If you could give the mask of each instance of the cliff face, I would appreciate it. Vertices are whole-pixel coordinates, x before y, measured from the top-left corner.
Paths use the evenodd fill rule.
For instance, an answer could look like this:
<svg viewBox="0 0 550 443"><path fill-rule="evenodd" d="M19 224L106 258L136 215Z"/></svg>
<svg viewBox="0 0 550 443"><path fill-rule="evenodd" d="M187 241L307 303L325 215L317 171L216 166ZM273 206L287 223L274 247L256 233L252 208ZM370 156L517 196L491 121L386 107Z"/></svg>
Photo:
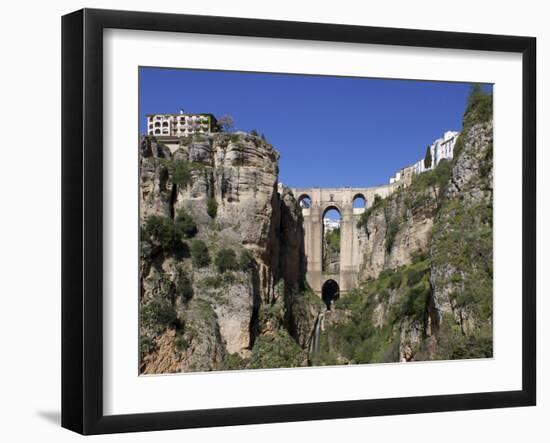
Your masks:
<svg viewBox="0 0 550 443"><path fill-rule="evenodd" d="M325 316L325 332L318 358L321 362L353 362L357 363L486 357L492 356L492 133L492 96L480 95L471 99L464 120L464 128L457 142L452 162L443 161L432 171L416 176L409 185L400 189L386 199L377 199L360 220L364 258L360 277L361 287L339 300L337 307L342 312Z"/></svg>
<svg viewBox="0 0 550 443"><path fill-rule="evenodd" d="M140 147L140 193L141 249L140 272L141 289L140 302L141 372L158 373L221 369L248 361L256 340L265 332L261 312L277 304L281 305L281 323L276 331L284 330L295 343L303 343L313 315L305 306L303 297L305 266L301 210L290 192L277 186L278 166L278 153L260 137L240 133L203 135L181 140L179 148L172 152L152 138L143 138Z"/></svg>
<svg viewBox="0 0 550 443"><path fill-rule="evenodd" d="M468 347L483 346L487 348L492 340L493 238L493 167L492 163L493 143L492 121L477 123L471 126L463 138L458 160L453 167L451 176L443 198L434 229L434 237L430 251L432 262L430 277L434 313L433 317L434 333L447 333L446 329L455 327L468 339Z"/></svg>
<svg viewBox="0 0 550 443"><path fill-rule="evenodd" d="M403 188L385 200L378 200L367 211L360 222L363 228L361 232L363 261L360 273L360 280L376 279L383 270L396 268L410 263L414 253L427 249L430 245L434 220L438 204L439 190L442 182L435 177L429 181L422 178L407 189Z"/></svg>
<svg viewBox="0 0 550 443"><path fill-rule="evenodd" d="M143 138L140 147L140 371L146 374L191 371L291 367L295 366L492 357L492 133L492 97L479 92L471 95L452 161L441 161L434 170L415 176L387 198L376 198L359 220L362 261L358 287L338 298L330 312L305 283L304 229L301 210L290 190L278 184L278 154L264 139L246 133L201 135L181 139L178 147L169 149L152 138Z"/></svg>

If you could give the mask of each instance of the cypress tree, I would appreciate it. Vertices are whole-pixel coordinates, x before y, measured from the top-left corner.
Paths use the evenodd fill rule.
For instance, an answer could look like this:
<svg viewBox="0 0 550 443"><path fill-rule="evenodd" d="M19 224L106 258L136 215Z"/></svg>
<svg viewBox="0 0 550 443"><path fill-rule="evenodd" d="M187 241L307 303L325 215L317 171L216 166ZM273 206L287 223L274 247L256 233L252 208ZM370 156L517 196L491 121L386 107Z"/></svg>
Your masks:
<svg viewBox="0 0 550 443"><path fill-rule="evenodd" d="M432 165L432 158L430 146L428 145L426 149L426 152L424 160L424 166L426 169L430 169Z"/></svg>

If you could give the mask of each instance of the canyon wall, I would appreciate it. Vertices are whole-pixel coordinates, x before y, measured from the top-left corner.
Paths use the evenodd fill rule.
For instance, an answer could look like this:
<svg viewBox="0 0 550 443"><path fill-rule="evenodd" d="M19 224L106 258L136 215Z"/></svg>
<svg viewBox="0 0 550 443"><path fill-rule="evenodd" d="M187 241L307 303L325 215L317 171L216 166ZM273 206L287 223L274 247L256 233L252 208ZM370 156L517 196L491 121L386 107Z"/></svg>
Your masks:
<svg viewBox="0 0 550 443"><path fill-rule="evenodd" d="M305 262L301 211L292 194L278 183L278 154L269 143L257 136L243 133L229 134L220 133L182 138L177 149L170 149L153 138L144 137L140 145L140 221L141 225L140 296L140 370L144 373L158 373L223 369L250 357L256 340L261 335L278 333L279 329L299 346L305 344L316 314L305 306L304 291ZM274 306L280 306L280 321L270 329L265 313Z"/></svg>
<svg viewBox="0 0 550 443"><path fill-rule="evenodd" d="M492 357L493 269L492 219L493 215L492 155L493 151L492 96L480 93L471 97L452 161L443 160L434 170L418 175L387 198L376 199L359 221L363 257L358 288L337 302L338 313L324 316L325 336L321 341L318 362L362 363L484 357Z"/></svg>

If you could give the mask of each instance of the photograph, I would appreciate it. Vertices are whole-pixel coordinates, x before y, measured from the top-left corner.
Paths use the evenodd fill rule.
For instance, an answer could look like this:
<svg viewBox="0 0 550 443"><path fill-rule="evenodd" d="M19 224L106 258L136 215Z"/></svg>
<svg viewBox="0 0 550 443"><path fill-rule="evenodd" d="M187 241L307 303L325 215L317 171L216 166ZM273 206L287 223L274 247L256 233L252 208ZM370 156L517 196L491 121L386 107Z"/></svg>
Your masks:
<svg viewBox="0 0 550 443"><path fill-rule="evenodd" d="M292 368L383 363L403 364L441 360L493 358L493 84L315 75L311 74L226 71L139 66L139 268L139 375L216 371Z"/></svg>

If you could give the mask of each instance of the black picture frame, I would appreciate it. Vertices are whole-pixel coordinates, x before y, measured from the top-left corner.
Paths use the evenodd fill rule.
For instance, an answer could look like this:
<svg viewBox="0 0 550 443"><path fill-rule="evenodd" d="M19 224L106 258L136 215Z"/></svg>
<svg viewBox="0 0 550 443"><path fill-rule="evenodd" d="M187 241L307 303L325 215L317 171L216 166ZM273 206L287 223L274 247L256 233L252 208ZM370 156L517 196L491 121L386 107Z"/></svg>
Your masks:
<svg viewBox="0 0 550 443"><path fill-rule="evenodd" d="M536 405L536 100L536 38L525 37L431 31L220 17L83 9L64 16L62 20L62 426L83 434L94 434L297 421L525 406ZM103 412L102 274L103 258L103 200L102 140L103 134L103 31L108 28L324 41L507 52L522 54L523 73L522 122L522 197L522 389L516 391L476 393L298 404L280 404L263 406L106 416Z"/></svg>

